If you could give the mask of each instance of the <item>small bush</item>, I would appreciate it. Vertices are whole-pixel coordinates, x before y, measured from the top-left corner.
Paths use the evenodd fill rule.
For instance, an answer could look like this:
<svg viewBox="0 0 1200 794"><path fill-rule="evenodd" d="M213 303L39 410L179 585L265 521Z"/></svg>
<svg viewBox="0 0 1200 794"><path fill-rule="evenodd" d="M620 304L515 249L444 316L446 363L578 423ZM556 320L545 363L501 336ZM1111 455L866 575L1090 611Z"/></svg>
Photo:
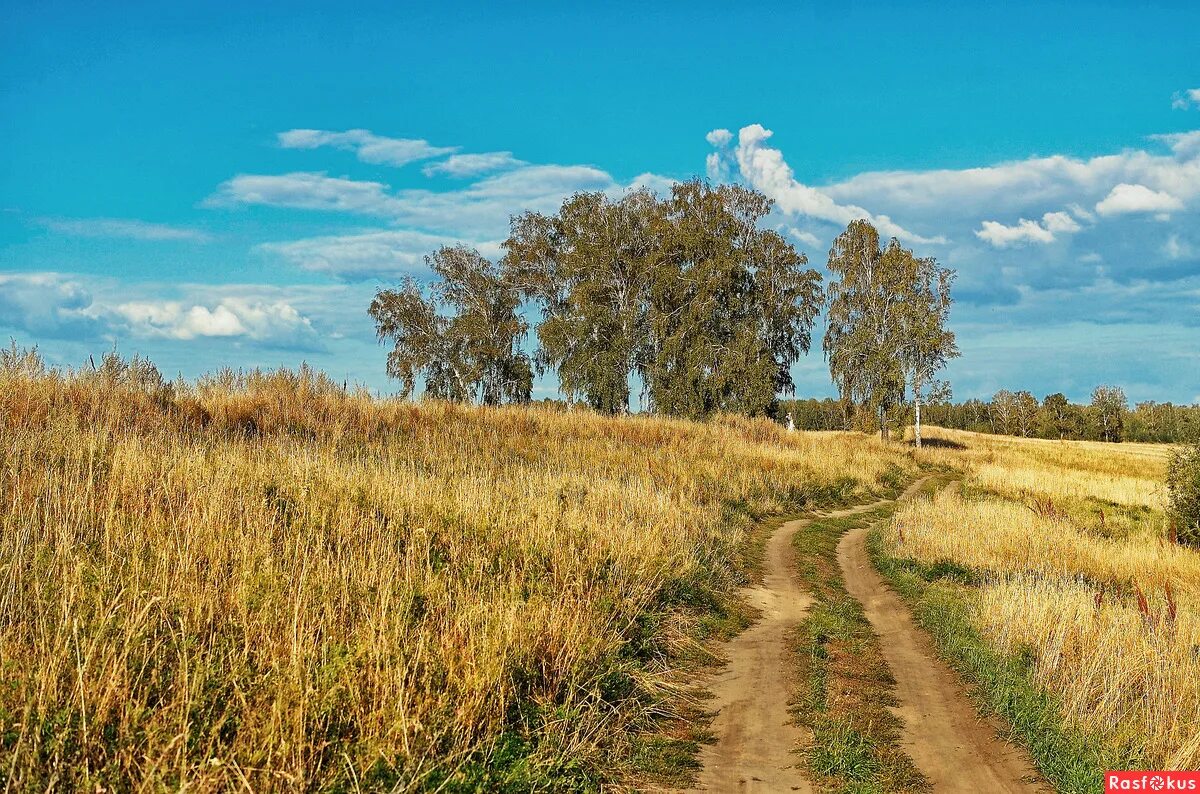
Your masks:
<svg viewBox="0 0 1200 794"><path fill-rule="evenodd" d="M1172 454L1168 464L1167 481L1170 496L1169 517L1174 523L1179 543L1193 547L1200 547L1200 442L1194 442L1186 446L1176 449Z"/></svg>

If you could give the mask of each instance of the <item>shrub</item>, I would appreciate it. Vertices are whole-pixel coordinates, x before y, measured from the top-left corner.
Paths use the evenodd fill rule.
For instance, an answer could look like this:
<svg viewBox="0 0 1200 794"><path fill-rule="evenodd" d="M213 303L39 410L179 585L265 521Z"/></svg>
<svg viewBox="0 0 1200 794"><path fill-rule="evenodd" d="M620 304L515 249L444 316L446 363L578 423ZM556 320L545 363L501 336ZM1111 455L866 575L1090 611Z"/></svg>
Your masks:
<svg viewBox="0 0 1200 794"><path fill-rule="evenodd" d="M1167 481L1170 498L1170 517L1174 524L1179 543L1194 547L1200 547L1200 442L1193 442L1177 449L1172 454L1168 464Z"/></svg>

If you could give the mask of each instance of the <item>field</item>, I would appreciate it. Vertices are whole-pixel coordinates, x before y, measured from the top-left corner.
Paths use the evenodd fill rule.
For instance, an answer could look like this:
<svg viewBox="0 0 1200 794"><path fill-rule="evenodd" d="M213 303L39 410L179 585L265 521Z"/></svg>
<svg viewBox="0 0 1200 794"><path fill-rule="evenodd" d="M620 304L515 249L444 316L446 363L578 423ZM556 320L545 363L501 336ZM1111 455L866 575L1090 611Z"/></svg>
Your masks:
<svg viewBox="0 0 1200 794"><path fill-rule="evenodd" d="M685 672L708 659L698 643L742 626L746 611L734 595L753 567L753 528L758 517L860 499L910 478L916 467L903 450L857 435L788 434L771 422L728 418L704 424L635 417L618 419L540 408L480 408L385 401L348 393L311 371L217 375L193 385L164 383L145 362L109 359L96 371L50 373L13 351L0 374L0 773L11 790L476 790L587 789L634 780L664 746L661 726L676 716Z"/></svg>
<svg viewBox="0 0 1200 794"><path fill-rule="evenodd" d="M810 732L799 748L813 777L832 791L866 775L885 787L922 790L922 775L900 749L900 725L883 707L895 698L883 648L837 573L836 549L853 527L872 527L875 562L986 705L1002 715L1059 791L1088 791L1104 766L1193 767L1200 765L1200 554L1172 543L1163 510L1166 446L1022 440L935 429L923 451L853 433L788 433L772 422L721 416L705 423L644 417L609 418L547 406L490 408L383 400L348 392L311 370L217 374L194 384L165 383L146 362L108 358L99 369L59 374L11 350L0 365L0 772L11 790L192 790L499 791L624 789L686 781L704 728L694 686L700 670L719 661L718 645L755 619L739 589L759 580L767 517L868 502L930 474L925 496L848 518L809 522L793 534L795 576L816 602L791 641L801 654L793 717Z"/></svg>
<svg viewBox="0 0 1200 794"><path fill-rule="evenodd" d="M1166 446L1020 440L937 429L935 446L921 453L923 462L953 466L962 472L962 482L905 505L879 539L885 565L918 572L931 584L916 590L916 610L960 667L990 682L993 704L1008 698L1008 716L1024 724L1025 741L1042 744L1039 760L1062 790L1084 790L1102 766L1191 769L1200 767L1200 630L1200 554L1172 543L1164 511ZM992 652L1028 668L1030 684L1050 697L1038 715L1015 707L1014 683L978 659ZM959 614L982 642L977 649L952 625ZM1073 745L1081 757L1068 758Z"/></svg>

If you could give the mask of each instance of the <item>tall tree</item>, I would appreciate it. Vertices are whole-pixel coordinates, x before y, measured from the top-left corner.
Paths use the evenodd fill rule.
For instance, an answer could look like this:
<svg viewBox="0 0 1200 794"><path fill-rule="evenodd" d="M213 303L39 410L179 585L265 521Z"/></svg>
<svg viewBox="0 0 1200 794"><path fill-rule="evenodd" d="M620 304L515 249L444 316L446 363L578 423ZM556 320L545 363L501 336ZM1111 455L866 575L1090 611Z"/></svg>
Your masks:
<svg viewBox="0 0 1200 794"><path fill-rule="evenodd" d="M952 302L951 287L956 276L953 270L940 266L934 258L917 258L905 249L899 249L903 270L909 274L909 281L905 286L907 294L902 304L901 363L912 395L914 412L914 440L917 447L921 447L921 408L923 402L948 401L951 395L949 384L935 379L935 375L952 359L960 355L954 333L946 328Z"/></svg>
<svg viewBox="0 0 1200 794"><path fill-rule="evenodd" d="M1073 414L1073 408L1066 396L1059 392L1045 396L1042 405L1042 409L1047 425L1047 436L1063 439L1074 431Z"/></svg>
<svg viewBox="0 0 1200 794"><path fill-rule="evenodd" d="M833 379L843 397L860 403L877 415L881 436L887 439L887 412L904 401L907 388L911 385L920 393L932 380L932 375L957 353L953 334L945 330L953 272L939 267L933 259L920 259L894 239L881 249L878 231L866 220L854 220L834 242L829 254L828 267L836 279L829 284L827 327L823 345Z"/></svg>
<svg viewBox="0 0 1200 794"><path fill-rule="evenodd" d="M1123 436L1124 418L1128 408L1128 402L1124 391L1119 387L1102 385L1096 387L1092 393L1091 410L1100 441L1120 442Z"/></svg>
<svg viewBox="0 0 1200 794"><path fill-rule="evenodd" d="M375 322L379 341L393 341L387 364L388 375L400 379L404 396L411 394L421 376L426 396L456 401L477 399L484 405L529 401L532 388L532 370L529 357L519 349L529 327L517 312L520 297L494 264L469 247L443 247L425 259L437 277L427 298L418 284L410 278L398 289L379 290L367 311Z"/></svg>
<svg viewBox="0 0 1200 794"><path fill-rule="evenodd" d="M565 201L556 216L527 212L513 219L504 262L510 281L541 308L542 320L537 329L539 348L535 361L540 373L552 368L557 372L560 388L568 396L585 399L594 409L607 413L623 413L629 405L631 375L640 369L647 341L647 312L650 284L659 248L661 208L651 193L639 190L614 201L602 193L579 193Z"/></svg>
<svg viewBox="0 0 1200 794"><path fill-rule="evenodd" d="M759 229L758 224L771 210L772 202L761 194L738 185L715 186L696 180L675 185L664 206L663 238L649 306L649 345L644 376L654 407L668 414L697 417L721 410L753 415L774 414L777 394L795 391L789 368L811 346L811 326L822 302L821 275L775 231Z"/></svg>

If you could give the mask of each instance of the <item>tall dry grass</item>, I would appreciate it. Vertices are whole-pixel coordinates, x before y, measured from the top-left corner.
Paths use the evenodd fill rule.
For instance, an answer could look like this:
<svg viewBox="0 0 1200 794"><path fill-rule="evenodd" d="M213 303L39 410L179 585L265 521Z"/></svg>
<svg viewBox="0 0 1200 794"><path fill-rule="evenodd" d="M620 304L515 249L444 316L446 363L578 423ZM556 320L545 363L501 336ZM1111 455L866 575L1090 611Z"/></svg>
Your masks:
<svg viewBox="0 0 1200 794"><path fill-rule="evenodd" d="M1032 657L1037 680L1057 698L1067 723L1119 749L1121 757L1140 757L1153 768L1197 768L1200 759L1200 552L1171 543L1161 507L1166 446L1029 441L939 430L934 435L953 443L923 454L925 458L959 466L965 473L964 490L950 488L901 508L884 539L891 554L931 564L948 561L982 572L982 583L972 595L973 622L987 640L1002 652Z"/></svg>
<svg viewBox="0 0 1200 794"><path fill-rule="evenodd" d="M682 651L730 608L732 595L746 578L746 538L754 516L864 494L912 464L900 451L859 436L786 434L769 422L725 419L706 424L635 417L618 419L532 408L477 409L436 403L414 404L349 395L315 372L222 373L194 385L163 383L149 364L106 359L96 372L54 373L14 354L0 365L0 773L11 790L512 790L589 788L620 779L634 740L668 711Z"/></svg>

